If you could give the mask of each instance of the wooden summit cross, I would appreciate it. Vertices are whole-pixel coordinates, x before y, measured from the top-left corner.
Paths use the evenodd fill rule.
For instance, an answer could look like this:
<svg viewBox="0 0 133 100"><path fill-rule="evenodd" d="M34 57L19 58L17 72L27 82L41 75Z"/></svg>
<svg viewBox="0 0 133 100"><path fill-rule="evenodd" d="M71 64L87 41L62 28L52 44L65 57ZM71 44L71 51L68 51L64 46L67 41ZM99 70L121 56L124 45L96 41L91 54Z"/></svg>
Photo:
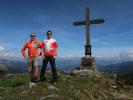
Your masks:
<svg viewBox="0 0 133 100"><path fill-rule="evenodd" d="M88 6L86 9L86 21L82 21L74 22L73 24L76 26L86 25L86 40L85 51L85 55L86 57L90 56L90 58L92 54L91 50L90 37L90 25L93 24L99 24L104 23L104 20L102 19L98 19L90 20L90 12Z"/></svg>

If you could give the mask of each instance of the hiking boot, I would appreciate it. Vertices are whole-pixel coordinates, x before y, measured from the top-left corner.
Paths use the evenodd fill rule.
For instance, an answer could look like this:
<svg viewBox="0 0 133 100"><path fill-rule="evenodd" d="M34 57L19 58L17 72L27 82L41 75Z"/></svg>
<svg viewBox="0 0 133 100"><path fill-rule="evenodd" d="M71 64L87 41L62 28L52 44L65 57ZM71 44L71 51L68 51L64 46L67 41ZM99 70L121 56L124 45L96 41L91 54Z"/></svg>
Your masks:
<svg viewBox="0 0 133 100"><path fill-rule="evenodd" d="M38 81L38 78L36 76L33 81L35 83L39 82Z"/></svg>
<svg viewBox="0 0 133 100"><path fill-rule="evenodd" d="M50 82L50 83L55 84L57 83L57 79L52 79Z"/></svg>
<svg viewBox="0 0 133 100"><path fill-rule="evenodd" d="M34 78L31 78L31 82L34 82Z"/></svg>

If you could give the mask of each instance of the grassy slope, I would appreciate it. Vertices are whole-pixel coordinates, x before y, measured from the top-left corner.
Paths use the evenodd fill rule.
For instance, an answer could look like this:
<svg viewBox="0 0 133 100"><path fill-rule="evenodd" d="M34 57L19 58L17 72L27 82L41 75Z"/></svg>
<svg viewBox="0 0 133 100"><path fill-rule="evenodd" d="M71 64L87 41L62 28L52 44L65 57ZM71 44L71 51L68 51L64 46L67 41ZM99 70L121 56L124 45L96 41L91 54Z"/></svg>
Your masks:
<svg viewBox="0 0 133 100"><path fill-rule="evenodd" d="M117 90L111 87L115 84L115 83L114 79L110 76L104 75L102 75L102 77L98 79L96 78L81 78L63 74L59 77L58 83L54 85L57 89L53 90L49 90L48 88L51 84L49 82L37 83L37 86L33 87L32 89L28 89L28 85L29 81L28 74L23 74L25 75L19 75L9 76L6 78L0 80L0 100L40 100L41 96L42 97L50 96L52 94L56 95L55 99L52 99L52 97L48 99L48 98L45 100L133 100L133 86L129 85L125 85L124 83L121 83L125 86L122 88L120 88L120 93L117 93ZM48 76L48 80L50 80L50 76L48 73L47 78Z"/></svg>

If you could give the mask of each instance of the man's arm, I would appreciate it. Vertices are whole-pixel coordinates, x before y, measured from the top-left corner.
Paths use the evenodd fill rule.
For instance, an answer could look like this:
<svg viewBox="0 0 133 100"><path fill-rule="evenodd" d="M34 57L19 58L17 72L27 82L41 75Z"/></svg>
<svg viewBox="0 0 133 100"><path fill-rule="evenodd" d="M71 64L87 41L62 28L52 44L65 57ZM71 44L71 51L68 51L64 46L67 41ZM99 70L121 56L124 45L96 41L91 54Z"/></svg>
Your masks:
<svg viewBox="0 0 133 100"><path fill-rule="evenodd" d="M58 52L57 46L55 49L55 56L57 56Z"/></svg>
<svg viewBox="0 0 133 100"><path fill-rule="evenodd" d="M40 53L40 57L42 55L43 60L45 58L44 55L44 48L45 50L44 46L45 44L43 41L41 44L42 48L40 49L42 49Z"/></svg>
<svg viewBox="0 0 133 100"><path fill-rule="evenodd" d="M21 50L21 52L24 58L26 58L26 54L25 51L27 47L26 45L28 44L25 44Z"/></svg>
<svg viewBox="0 0 133 100"><path fill-rule="evenodd" d="M58 53L58 49L56 48L58 48L58 44L59 43L55 42L55 55L56 57Z"/></svg>
<svg viewBox="0 0 133 100"><path fill-rule="evenodd" d="M39 56L43 56L42 55L43 43L38 43L38 48L42 49L41 50L39 54Z"/></svg>

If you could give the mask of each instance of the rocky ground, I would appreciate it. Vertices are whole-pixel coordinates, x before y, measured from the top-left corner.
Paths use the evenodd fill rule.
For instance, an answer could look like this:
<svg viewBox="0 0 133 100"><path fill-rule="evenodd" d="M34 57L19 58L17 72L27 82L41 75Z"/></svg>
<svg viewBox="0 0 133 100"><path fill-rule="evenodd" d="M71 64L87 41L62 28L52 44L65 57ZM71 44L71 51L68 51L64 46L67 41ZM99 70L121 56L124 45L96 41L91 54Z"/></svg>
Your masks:
<svg viewBox="0 0 133 100"><path fill-rule="evenodd" d="M29 83L29 79L28 74L10 75L8 75L4 78L0 79L0 100L133 100L133 85L125 83L125 81L121 80L119 86L117 85L116 81L113 76L109 75L102 74L101 77L84 77L72 76L68 74L62 73L60 73L59 76L58 81L56 84L52 84L48 81L50 81L50 74L47 74L47 76L48 82L39 82L36 84Z"/></svg>

